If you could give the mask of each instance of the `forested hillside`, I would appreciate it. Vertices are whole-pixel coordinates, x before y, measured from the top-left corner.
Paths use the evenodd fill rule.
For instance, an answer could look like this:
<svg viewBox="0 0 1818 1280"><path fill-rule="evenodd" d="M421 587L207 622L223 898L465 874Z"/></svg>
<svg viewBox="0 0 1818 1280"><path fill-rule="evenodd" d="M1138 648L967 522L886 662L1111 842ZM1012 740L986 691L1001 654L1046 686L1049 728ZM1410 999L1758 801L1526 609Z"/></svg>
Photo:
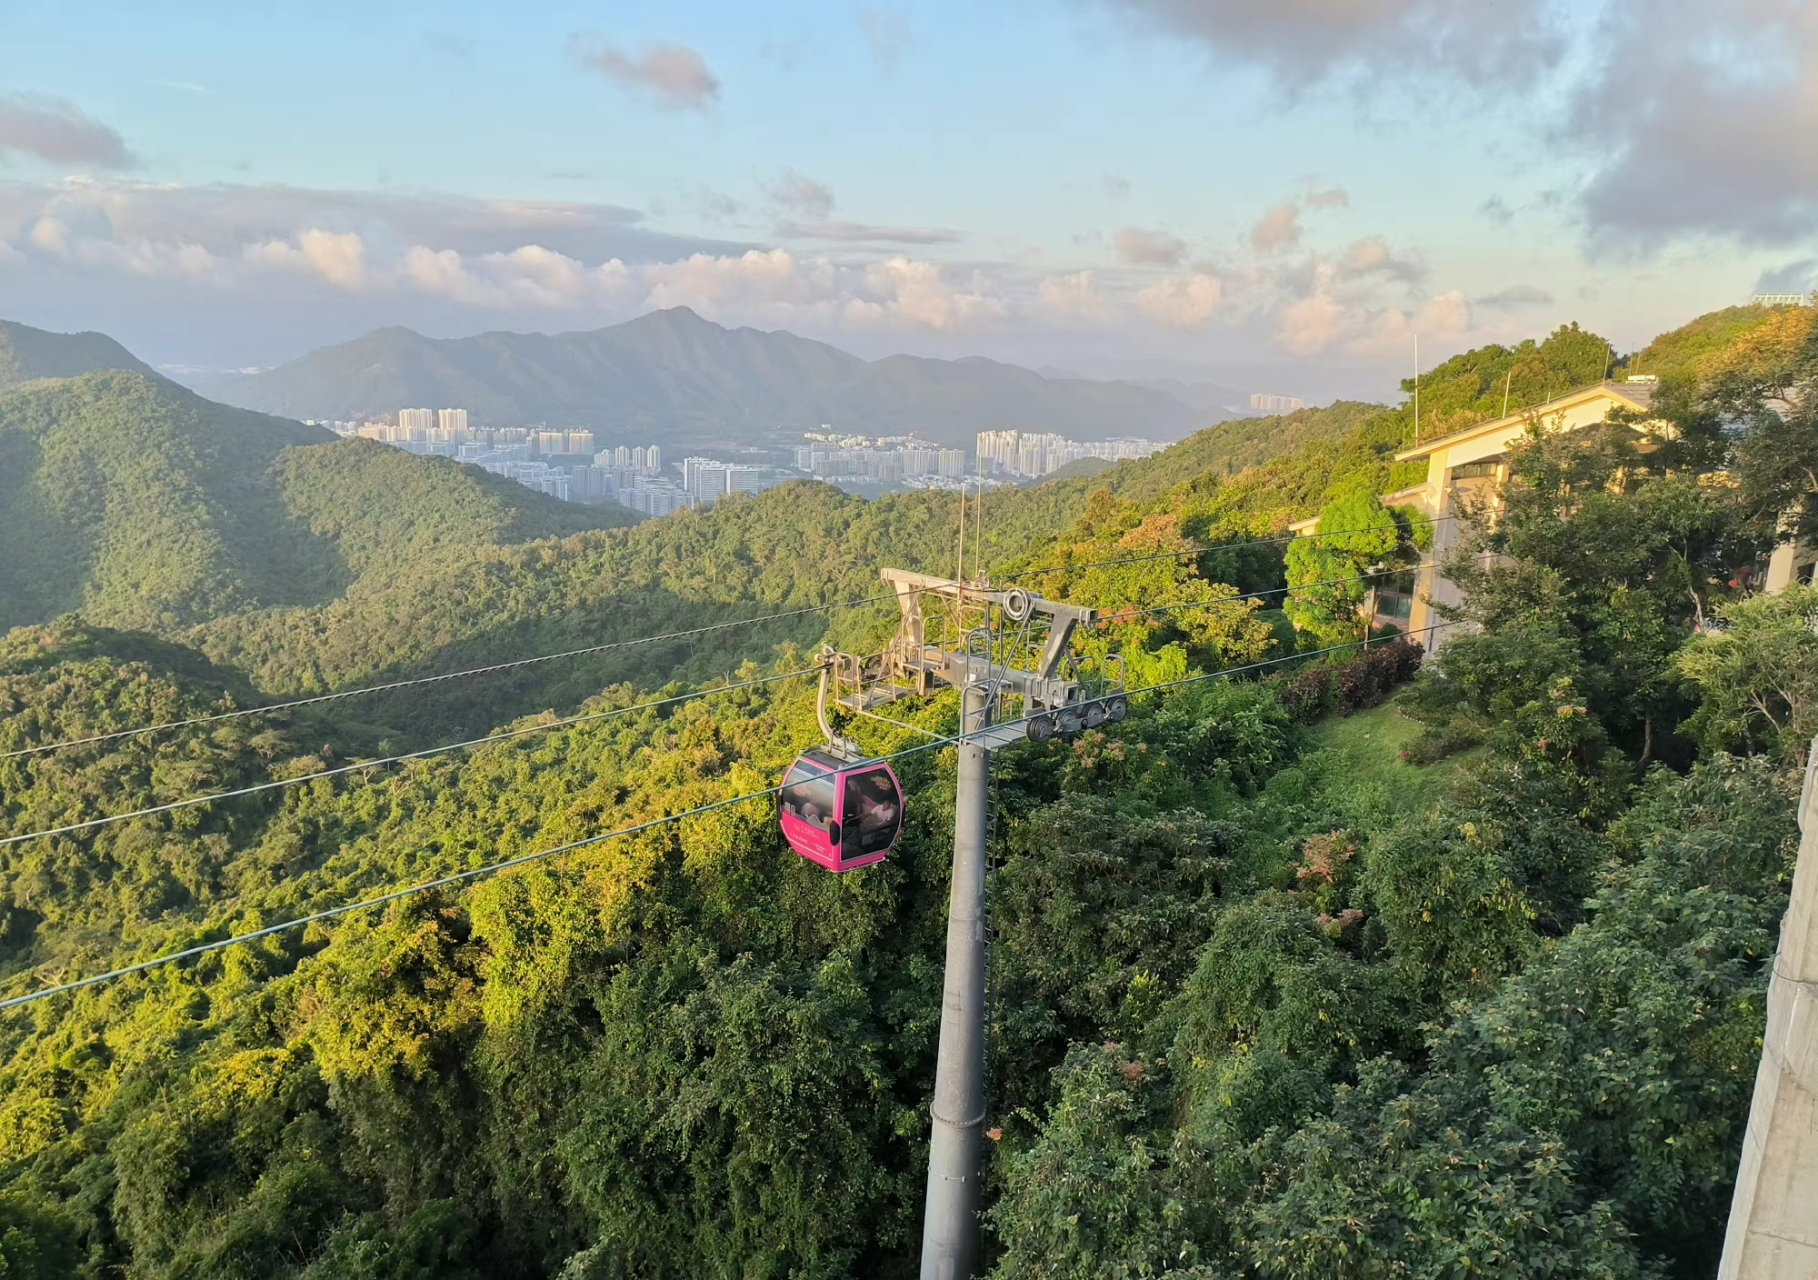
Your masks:
<svg viewBox="0 0 1818 1280"><path fill-rule="evenodd" d="M350 580L331 601L240 610L147 636L68 617L0 640L0 998L741 796L754 798L532 864L0 1012L0 1257L7 1275L179 1277L896 1277L916 1274L953 816L953 751L875 720L846 725L873 753L900 752L909 825L890 861L836 878L787 852L767 789L818 732L803 653L826 635L853 647L880 637L886 611L846 610L548 669L501 692L487 680L435 686L442 704L348 703L20 755L35 746L204 713L262 689L307 688L875 593L878 565L952 566L957 507L920 494L867 503L814 484L624 529L573 532L468 490L453 467L401 500L386 457L325 445L271 453L272 484L301 535L336 548ZM1432 661L1400 641L1307 659L1324 641L1233 590L1282 586L1281 524L1349 503L1399 556L1420 536L1371 502L1404 480L1391 455L1415 430L1410 405L1292 417L1274 457L1256 437L1196 439L1179 455L985 501L984 566L1111 615L1081 649L1122 651L1138 686L1277 659L1271 668L1135 696L1126 722L998 754L992 916L986 1250L995 1277L1707 1276L1714 1271L1762 1029L1763 993L1794 851L1793 797L1818 712L1818 592L1749 593L1777 512L1818 498L1818 344L1810 313L1756 311L1662 385L1670 431L1592 428L1519 445L1498 523L1468 538L1460 632ZM1603 376L1607 346L1569 326L1542 342L1470 352L1422 378L1421 417L1456 426ZM516 735L432 758L352 769L383 737L476 720ZM11 836L287 778L295 785L34 840ZM646 708L674 674L775 682ZM952 695L893 712L936 733L956 725ZM363 560L351 542L408 548L399 561Z"/></svg>
<svg viewBox="0 0 1818 1280"><path fill-rule="evenodd" d="M260 607L326 604L371 572L404 571L444 548L502 545L634 521L630 512L560 503L497 477L440 459L419 459L363 439L341 442L324 429L214 404L162 379L135 372L99 372L60 381L42 381L0 395L0 536L20 552L0 562L0 627L45 621L77 608L96 624L140 629L171 637L193 626Z"/></svg>

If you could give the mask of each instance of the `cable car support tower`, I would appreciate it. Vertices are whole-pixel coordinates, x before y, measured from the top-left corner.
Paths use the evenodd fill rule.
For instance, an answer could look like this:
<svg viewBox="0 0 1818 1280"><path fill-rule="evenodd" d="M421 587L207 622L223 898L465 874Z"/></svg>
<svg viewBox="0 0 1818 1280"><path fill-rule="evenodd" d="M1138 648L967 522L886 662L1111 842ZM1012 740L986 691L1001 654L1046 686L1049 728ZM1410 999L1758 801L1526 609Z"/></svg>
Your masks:
<svg viewBox="0 0 1818 1280"><path fill-rule="evenodd" d="M880 576L895 590L900 612L899 632L883 653L866 658L828 653L829 703L861 716L879 716L879 706L957 688L962 698L954 847L943 998L934 1096L920 1276L925 1280L970 1280L978 1261L981 1147L986 1111L984 1081L987 834L991 751L1021 740L1042 741L1123 718L1127 708L1121 659L1110 658L1084 669L1071 652L1076 631L1097 623L1096 609L1045 600L1025 591L886 568Z"/></svg>

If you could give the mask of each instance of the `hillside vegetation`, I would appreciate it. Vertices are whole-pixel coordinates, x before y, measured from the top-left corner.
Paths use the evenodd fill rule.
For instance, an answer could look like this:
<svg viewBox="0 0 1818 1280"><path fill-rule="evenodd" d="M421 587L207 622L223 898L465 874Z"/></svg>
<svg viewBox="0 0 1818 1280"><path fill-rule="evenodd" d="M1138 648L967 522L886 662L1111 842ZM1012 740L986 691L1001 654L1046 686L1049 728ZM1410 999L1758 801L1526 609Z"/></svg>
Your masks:
<svg viewBox="0 0 1818 1280"><path fill-rule="evenodd" d="M640 708L668 675L789 674L822 634L855 647L879 637L889 615L847 611L750 636L621 653L623 684L547 672L515 693L550 700L510 721L485 682L453 685L474 715L527 733L436 757L315 777L368 751L376 728L361 701L22 756L19 748L209 711L242 680L331 684L380 665L429 670L474 646L543 640L874 591L878 563L952 564L957 508L922 494L869 503L805 483L704 513L502 545L488 539L543 527L484 510L467 522L333 511L331 466L283 516L323 542L384 532L411 548L408 571L366 568L330 603L247 610L159 638L63 619L0 638L0 838L274 779L294 786L0 847L0 998L741 796L752 798L483 878L64 994L0 1015L0 1258L5 1275L296 1280L901 1278L916 1275L953 827L954 752L872 719L844 724L873 753L901 751L907 831L887 863L835 878L787 852L768 789L818 732L808 677ZM1430 660L1404 641L1136 695L1125 722L996 756L985 1256L993 1280L1458 1276L1692 1280L1715 1271L1763 1027L1766 980L1797 838L1792 803L1818 712L1818 590L1754 597L1744 585L1770 543L1754 517L1803 482L1762 459L1818 456L1818 341L1768 342L1757 325L1665 397L1674 430L1646 439L1623 425L1521 444L1496 528L1473 529L1458 575L1470 628ZM1080 652L1121 651L1138 686L1291 654L1308 639L1231 593L1246 580L1282 583L1280 553L1255 535L1342 501L1401 555L1414 535L1373 502L1414 422L1403 404L1233 473L1122 469L1122 491L1060 484L988 500L986 561L1112 615ZM1504 378L1536 400L1602 342L1570 328L1530 347L1473 351L1434 375L1441 415L1491 414ZM955 728L950 695L891 710L922 731ZM551 725L558 692L595 718ZM1157 599L1195 604L1179 614L1133 613Z"/></svg>
<svg viewBox="0 0 1818 1280"><path fill-rule="evenodd" d="M339 441L327 430L214 404L161 379L134 372L99 372L67 380L38 382L0 395L0 538L27 551L0 562L0 628L42 621L75 609L97 625L148 631L169 638L217 619L270 607L326 605L367 575L411 573L444 548L494 546L634 521L629 511L564 504L507 481L442 459L419 459L366 440Z"/></svg>

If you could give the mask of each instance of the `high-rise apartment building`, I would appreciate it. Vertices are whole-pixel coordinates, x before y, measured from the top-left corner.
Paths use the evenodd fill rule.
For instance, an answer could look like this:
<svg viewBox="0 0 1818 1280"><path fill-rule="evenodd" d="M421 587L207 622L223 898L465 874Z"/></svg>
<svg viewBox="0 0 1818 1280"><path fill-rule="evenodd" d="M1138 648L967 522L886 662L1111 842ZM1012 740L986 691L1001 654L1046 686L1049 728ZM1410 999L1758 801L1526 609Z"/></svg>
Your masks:
<svg viewBox="0 0 1818 1280"><path fill-rule="evenodd" d="M443 432L458 433L463 440L468 429L468 411L460 408L444 408L437 411L437 425Z"/></svg>
<svg viewBox="0 0 1818 1280"><path fill-rule="evenodd" d="M428 408L407 408L398 410L398 427L405 432L417 431L425 433L436 424L436 413Z"/></svg>
<svg viewBox="0 0 1818 1280"><path fill-rule="evenodd" d="M1286 413L1305 408L1306 402L1305 398L1262 393L1253 393L1250 398L1250 408L1266 413L1275 414Z"/></svg>

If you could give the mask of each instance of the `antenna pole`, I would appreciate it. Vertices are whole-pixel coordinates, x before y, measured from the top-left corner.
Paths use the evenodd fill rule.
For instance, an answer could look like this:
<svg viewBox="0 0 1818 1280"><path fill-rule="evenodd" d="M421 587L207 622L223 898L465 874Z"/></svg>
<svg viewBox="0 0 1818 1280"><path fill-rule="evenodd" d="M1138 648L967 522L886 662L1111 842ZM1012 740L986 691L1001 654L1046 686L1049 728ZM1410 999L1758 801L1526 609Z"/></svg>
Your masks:
<svg viewBox="0 0 1818 1280"><path fill-rule="evenodd" d="M965 579L964 566L965 558L964 554L967 518L967 497L965 491L963 475L960 490L958 543L955 580L963 583Z"/></svg>
<svg viewBox="0 0 1818 1280"><path fill-rule="evenodd" d="M1414 442L1417 446L1419 440L1419 386L1420 366L1418 346L1418 332L1413 337L1414 364L1413 397Z"/></svg>
<svg viewBox="0 0 1818 1280"><path fill-rule="evenodd" d="M975 502L974 549L974 579L978 578L982 572L982 538L983 459L981 454L978 461L978 491Z"/></svg>
<svg viewBox="0 0 1818 1280"><path fill-rule="evenodd" d="M1505 375L1505 392L1501 416L1506 418L1508 410L1508 404L1510 396L1510 385L1512 378L1512 365Z"/></svg>
<svg viewBox="0 0 1818 1280"><path fill-rule="evenodd" d="M958 785L942 1014L932 1113L933 1118L920 1273L921 1280L971 1280L977 1262L982 1132L984 1121L984 913L989 751L975 738L958 746ZM976 733L988 724L987 681L972 680L963 690L963 732Z"/></svg>

